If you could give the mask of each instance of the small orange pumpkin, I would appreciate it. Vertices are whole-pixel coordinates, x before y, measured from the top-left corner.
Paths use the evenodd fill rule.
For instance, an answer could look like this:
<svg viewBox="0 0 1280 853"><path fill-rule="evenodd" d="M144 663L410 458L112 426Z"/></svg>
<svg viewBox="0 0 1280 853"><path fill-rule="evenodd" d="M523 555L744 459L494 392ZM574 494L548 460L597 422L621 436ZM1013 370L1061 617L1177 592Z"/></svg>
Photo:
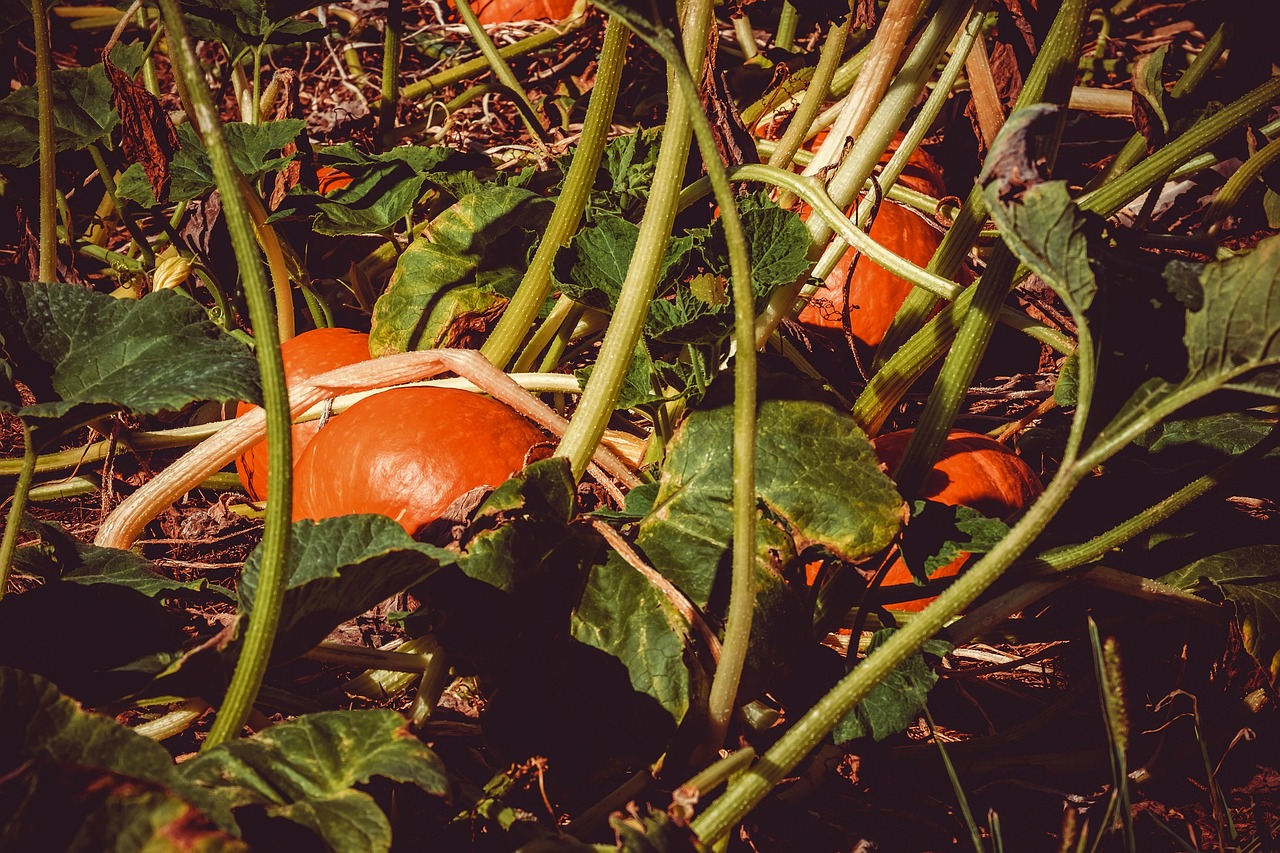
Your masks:
<svg viewBox="0 0 1280 853"><path fill-rule="evenodd" d="M500 485L524 467L535 447L546 439L532 423L497 400L464 390L429 387L393 388L358 401L319 431L295 466L293 519L319 519L354 513L381 513L398 522L412 535L442 515L454 501L476 487Z"/></svg>
<svg viewBox="0 0 1280 853"><path fill-rule="evenodd" d="M316 171L319 194L328 194L346 188L354 180L350 174L338 168L327 166L317 166Z"/></svg>
<svg viewBox="0 0 1280 853"><path fill-rule="evenodd" d="M287 387L293 387L313 377L331 370L370 359L368 335L348 329L329 328L311 330L298 335L282 343L281 347ZM268 462L267 457L267 443L264 439L236 460L236 470L247 493L254 500L265 499L267 492ZM319 421L313 420L292 425L292 462L297 463L303 451L319 429ZM251 404L241 402L237 406L237 418L257 406Z"/></svg>
<svg viewBox="0 0 1280 853"><path fill-rule="evenodd" d="M1037 475L1023 460L1003 445L985 436L963 430L952 430L943 444L938 460L923 485L920 497L951 506L968 506L990 517L1008 519L1029 506L1042 493L1042 485ZM913 431L909 429L877 436L873 441L878 458L892 472L900 462ZM882 582L884 586L914 583L914 578L904 561L898 558L886 572ZM964 554L933 573L931 579L950 577L958 574L968 555ZM887 604L888 609L913 612L923 609L934 597Z"/></svg>
<svg viewBox="0 0 1280 853"><path fill-rule="evenodd" d="M549 19L557 21L564 19L572 12L575 0L471 0L470 4L474 10L477 18L482 25L501 24L534 19Z"/></svg>

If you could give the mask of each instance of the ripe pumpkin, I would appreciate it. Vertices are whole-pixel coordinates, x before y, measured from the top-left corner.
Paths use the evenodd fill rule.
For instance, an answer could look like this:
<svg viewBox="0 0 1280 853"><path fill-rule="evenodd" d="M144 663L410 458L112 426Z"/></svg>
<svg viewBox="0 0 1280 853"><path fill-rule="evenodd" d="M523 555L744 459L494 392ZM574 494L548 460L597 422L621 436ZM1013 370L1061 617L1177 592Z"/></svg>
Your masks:
<svg viewBox="0 0 1280 853"><path fill-rule="evenodd" d="M347 329L332 328L307 331L284 342L281 347L287 388L293 387L310 378L334 369L370 359L368 334ZM261 500L266 498L268 469L267 443L264 439L236 460L236 470L246 491L253 500ZM319 428L319 420L314 420L292 425L292 458L295 465ZM237 406L237 417L257 407L251 404L241 402Z"/></svg>
<svg viewBox="0 0 1280 853"><path fill-rule="evenodd" d="M476 487L500 485L524 467L534 447L546 439L533 424L499 401L466 390L427 387L394 388L358 401L319 431L295 466L293 519L319 519L354 513L383 513L399 523L412 535L440 517L454 501Z"/></svg>
<svg viewBox="0 0 1280 853"><path fill-rule="evenodd" d="M351 175L340 169L328 166L318 166L316 170L319 194L328 194L345 188L350 185L353 179Z"/></svg>
<svg viewBox="0 0 1280 853"><path fill-rule="evenodd" d="M558 21L567 17L573 9L575 0L471 0L471 5L475 12L478 20L483 25L493 25L533 19L549 19Z"/></svg>
<svg viewBox="0 0 1280 853"><path fill-rule="evenodd" d="M921 147L917 147L910 156L897 181L899 185L939 198L945 194L945 185L940 164ZM879 167L886 166L904 137L903 132L897 132L889 148L880 158ZM806 150L816 153L829 134L829 130L823 129L804 145Z"/></svg>
<svg viewBox="0 0 1280 853"><path fill-rule="evenodd" d="M1023 460L1003 445L985 436L963 430L952 430L944 443L937 462L927 477L920 496L950 506L968 506L990 517L1007 519L1026 508L1042 493L1042 485L1037 475ZM872 441L878 457L892 472L904 454L913 430L908 429L879 436ZM885 586L914 583L913 576L903 560L898 559L890 566L881 583ZM886 605L889 609L903 611L920 611L935 598L926 598ZM968 554L963 555L932 574L933 579L949 577L958 574Z"/></svg>
<svg viewBox="0 0 1280 853"><path fill-rule="evenodd" d="M797 319L806 326L843 332L843 314L848 313L850 332L855 340L866 347L875 347L881 343L899 309L913 288L910 282L887 271L850 247L801 311ZM898 203L884 201L867 233L873 240L896 254L923 267L930 261L943 236L919 215ZM847 309L845 295L846 281L848 285Z"/></svg>

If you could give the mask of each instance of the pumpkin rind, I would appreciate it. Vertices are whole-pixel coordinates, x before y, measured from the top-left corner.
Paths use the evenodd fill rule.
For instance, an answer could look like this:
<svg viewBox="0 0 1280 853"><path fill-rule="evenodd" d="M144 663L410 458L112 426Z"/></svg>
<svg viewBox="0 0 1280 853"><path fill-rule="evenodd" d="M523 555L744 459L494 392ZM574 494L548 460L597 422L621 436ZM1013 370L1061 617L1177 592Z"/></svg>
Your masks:
<svg viewBox="0 0 1280 853"><path fill-rule="evenodd" d="M546 439L534 425L502 403L473 392L456 389L412 387L391 389L358 401L317 433L295 466L293 520L325 518L354 513L381 513L400 523L411 535L439 517L460 497L476 487L497 487L524 467L534 447Z"/></svg>
<svg viewBox="0 0 1280 853"><path fill-rule="evenodd" d="M471 5L479 22L483 25L493 25L533 19L549 19L558 21L567 17L573 10L575 0L472 0Z"/></svg>
<svg viewBox="0 0 1280 853"><path fill-rule="evenodd" d="M849 326L853 338L865 347L875 347L881 343L897 312L913 288L910 282L887 271L869 258L862 257L851 247L798 315L798 320L807 326L842 332L846 303L846 279L848 283ZM867 233L873 241L921 267L927 264L941 242L942 234L912 210L891 201L884 201Z"/></svg>
<svg viewBox="0 0 1280 853"><path fill-rule="evenodd" d="M331 370L370 359L368 334L347 329L332 328L307 331L284 342L281 347L287 388L291 388L313 377ZM261 500L266 498L268 469L267 443L264 439L236 460L236 470L246 491L253 500ZM292 441L292 458L295 465L319 428L319 422L314 420L293 425L291 433ZM258 407L242 402L237 405L236 417Z"/></svg>
<svg viewBox="0 0 1280 853"><path fill-rule="evenodd" d="M1007 520L1030 505L1044 490L1038 476L1022 459L1004 446L985 436L962 430L952 430L943 445L939 458L921 490L921 497L950 506L968 506L988 516ZM892 473L904 454L913 430L903 430L876 437L873 442L878 457ZM883 586L915 583L913 576L903 559L898 559L889 568L882 581ZM922 610L935 597L928 597L910 601L887 604L888 609L912 612ZM968 556L963 554L955 560L932 574L933 580L957 575Z"/></svg>

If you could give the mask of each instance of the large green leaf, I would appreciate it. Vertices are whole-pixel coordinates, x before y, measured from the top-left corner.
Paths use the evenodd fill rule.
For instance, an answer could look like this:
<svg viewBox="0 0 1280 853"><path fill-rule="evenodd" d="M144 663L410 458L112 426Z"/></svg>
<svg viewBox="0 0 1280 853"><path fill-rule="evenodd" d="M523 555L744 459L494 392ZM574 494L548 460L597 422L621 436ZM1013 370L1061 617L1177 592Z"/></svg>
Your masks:
<svg viewBox="0 0 1280 853"><path fill-rule="evenodd" d="M324 27L315 22L292 19L294 15L314 6L313 0L187 0L183 4L188 28L193 36L201 39L222 41L232 54L241 54L246 48L267 43L284 45L306 40L318 40L325 31Z"/></svg>
<svg viewBox="0 0 1280 853"><path fill-rule="evenodd" d="M1235 549L1200 560L1161 578L1164 583L1228 602L1232 607L1247 651L1269 675L1273 685L1280 685L1280 545L1260 544Z"/></svg>
<svg viewBox="0 0 1280 853"><path fill-rule="evenodd" d="M901 524L902 503L888 477L882 472L870 443L850 418L818 402L768 400L759 406L758 419L756 487L762 503L790 528L798 549L819 543L846 560L859 560L888 545ZM663 469L659 494L652 514L642 523L638 543L663 574L671 578L700 606L707 606L718 573L729 552L731 531L732 409L726 406L691 414L673 437Z"/></svg>
<svg viewBox="0 0 1280 853"><path fill-rule="evenodd" d="M233 825L216 826L192 804L167 750L156 742L133 732L107 717L85 712L43 678L0 666L0 707L5 709L5 725L0 733L0 848L10 850L131 851L244 851L249 848L227 832Z"/></svg>
<svg viewBox="0 0 1280 853"><path fill-rule="evenodd" d="M494 186L464 197L433 220L429 239L418 239L400 256L386 292L376 301L370 336L370 352L377 355L428 348L436 342L427 338L427 330L440 327L440 319L435 315L442 299L450 289L477 285L499 291L516 283L527 264L526 254L550 212L550 202L521 188Z"/></svg>
<svg viewBox="0 0 1280 853"><path fill-rule="evenodd" d="M329 850L389 851L392 831L388 819L371 796L353 787L377 777L413 784L430 794L443 795L448 790L445 769L437 756L408 731L404 718L389 709L313 713L269 728L248 739L225 743L177 767L184 782L201 789L228 810L250 805L264 806L266 814L300 824L320 835Z"/></svg>
<svg viewBox="0 0 1280 853"><path fill-rule="evenodd" d="M64 284L27 284L0 277L0 340L15 377L28 386L39 402L24 407L0 400L0 409L37 425L47 438L109 412L122 410L142 415L178 410L195 401L260 400L257 363L249 349L211 323L201 306L184 294L170 290L154 292L139 300L120 300L80 287Z"/></svg>
<svg viewBox="0 0 1280 853"><path fill-rule="evenodd" d="M119 116L112 104L112 88L101 62L90 67L55 71L52 76L56 151L82 149L107 137L119 122ZM39 153L37 94L35 85L27 85L0 100L0 164L21 167L34 163ZM118 45L111 53L112 63L126 73L133 74L141 66L145 45Z"/></svg>
<svg viewBox="0 0 1280 853"><path fill-rule="evenodd" d="M223 126L228 146L238 170L251 181L269 172L279 171L289 164L293 157L271 156L296 139L305 126L305 121L290 119L255 125L242 122L226 122ZM171 180L168 201L177 203L203 196L215 187L211 162L200 138L189 123L178 128L180 147L171 162ZM156 204L152 187L141 164L132 164L120 177L117 187L118 194L145 207Z"/></svg>
<svg viewBox="0 0 1280 853"><path fill-rule="evenodd" d="M381 515L361 515L293 523L287 566L288 581L272 658L278 662L291 659L311 649L341 623L357 616L387 598L429 577L442 565L452 564L457 555L436 547L414 541L395 521ZM239 581L240 614L252 614L260 571L261 547L249 555Z"/></svg>
<svg viewBox="0 0 1280 853"><path fill-rule="evenodd" d="M900 547L903 559L918 580L925 581L936 571L964 554L986 554L1007 535L1010 527L1001 520L990 518L969 507L945 505L934 501L918 500L912 504L912 517L906 528Z"/></svg>
<svg viewBox="0 0 1280 853"><path fill-rule="evenodd" d="M923 709L927 696L939 677L926 659L926 655L939 658L951 651L951 644L938 640L930 640L925 643L921 651L914 654L883 680L837 724L832 735L837 744L859 738L870 737L877 741L906 729ZM873 635L868 651L872 652L892 634L894 629L884 629Z"/></svg>
<svg viewBox="0 0 1280 853"><path fill-rule="evenodd" d="M612 311L616 304L636 247L639 231L638 226L614 214L603 214L592 224L577 233L567 248L560 251L556 257L555 275L564 293L576 300L600 309ZM672 285L688 263L694 247L694 238L683 234L670 240L665 251L657 292L662 292Z"/></svg>
<svg viewBox="0 0 1280 853"><path fill-rule="evenodd" d="M593 567L578 607L574 612L572 628L574 638L617 658L627 669L633 689L657 699L676 721L683 719L690 701L690 673L684 660L690 627L668 599L637 571L613 553L605 564Z"/></svg>

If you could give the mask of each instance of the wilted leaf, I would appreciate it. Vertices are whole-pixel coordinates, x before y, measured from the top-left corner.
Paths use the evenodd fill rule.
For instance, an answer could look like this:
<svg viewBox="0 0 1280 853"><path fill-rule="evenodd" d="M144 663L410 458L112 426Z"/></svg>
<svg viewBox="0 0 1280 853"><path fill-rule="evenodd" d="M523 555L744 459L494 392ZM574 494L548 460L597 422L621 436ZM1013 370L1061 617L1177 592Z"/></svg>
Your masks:
<svg viewBox="0 0 1280 853"><path fill-rule="evenodd" d="M87 68L59 70L52 73L56 151L78 150L107 137L119 122L119 116L111 106L112 88L103 67L101 63ZM35 85L27 85L0 100L0 164L22 167L35 163L39 150L37 94ZM111 54L112 62L127 74L133 74L141 67L145 44L117 45Z"/></svg>
<svg viewBox="0 0 1280 853"><path fill-rule="evenodd" d="M1160 579L1164 583L1218 600L1224 600L1232 607L1246 650L1269 675L1273 685L1280 685L1280 545L1263 544L1242 547L1199 560Z"/></svg>
<svg viewBox="0 0 1280 853"><path fill-rule="evenodd" d="M104 54L103 64L113 90L112 102L122 122L121 147L128 162L142 164L155 198L161 202L166 201L170 179L170 161L178 145L177 133L167 113L153 94L111 63L109 57Z"/></svg>
<svg viewBox="0 0 1280 853"><path fill-rule="evenodd" d="M39 402L21 407L0 400L0 410L37 424L43 441L104 414L120 410L145 415L178 410L194 401L260 400L257 363L249 349L210 322L204 309L185 294L170 290L151 293L141 300L118 300L85 288L58 283L27 284L0 277L0 336L15 376L30 388Z"/></svg>
<svg viewBox="0 0 1280 853"><path fill-rule="evenodd" d="M951 644L938 640L930 640L925 643L921 651L914 654L876 686L833 730L833 738L838 745L865 736L877 741L906 729L923 708L927 697L938 677L924 655L941 658L951 650ZM874 633L868 649L868 655L885 642L895 629L885 629Z"/></svg>
<svg viewBox="0 0 1280 853"><path fill-rule="evenodd" d="M268 815L295 822L316 832L330 850L389 851L392 827L373 797L353 787L377 776L413 784L430 794L443 795L447 790L445 771L438 757L407 730L406 720L392 710L351 710L310 714L268 728L251 738L225 743L177 767L184 782L198 788L229 811L247 805L262 805Z"/></svg>
<svg viewBox="0 0 1280 853"><path fill-rule="evenodd" d="M901 545L902 556L914 576L924 582L936 571L949 564L963 554L985 554L1004 538L1010 528L1002 521L988 517L967 506L949 506L933 501L918 500L913 503L912 517L907 526Z"/></svg>

